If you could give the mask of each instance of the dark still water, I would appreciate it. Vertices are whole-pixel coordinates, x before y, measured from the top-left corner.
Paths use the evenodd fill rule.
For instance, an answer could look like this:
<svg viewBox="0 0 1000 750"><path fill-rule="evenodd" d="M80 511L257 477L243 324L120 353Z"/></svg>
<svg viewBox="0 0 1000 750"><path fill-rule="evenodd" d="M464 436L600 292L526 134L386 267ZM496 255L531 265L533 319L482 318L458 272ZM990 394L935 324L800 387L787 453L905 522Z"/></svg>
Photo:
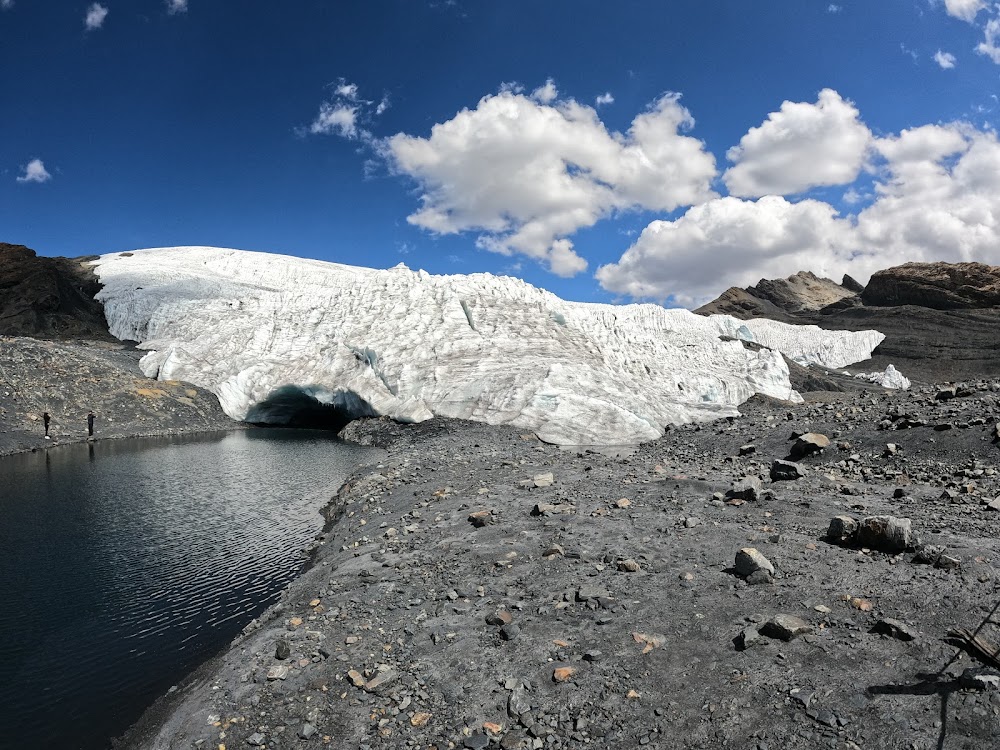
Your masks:
<svg viewBox="0 0 1000 750"><path fill-rule="evenodd" d="M247 622L276 600L281 589L303 568L301 551L323 526L319 511L358 465L378 459L375 451L339 443L323 432L260 429L203 437L105 441L0 459L0 748L49 748L87 750L107 747L109 738L123 732L157 696L233 639Z"/></svg>

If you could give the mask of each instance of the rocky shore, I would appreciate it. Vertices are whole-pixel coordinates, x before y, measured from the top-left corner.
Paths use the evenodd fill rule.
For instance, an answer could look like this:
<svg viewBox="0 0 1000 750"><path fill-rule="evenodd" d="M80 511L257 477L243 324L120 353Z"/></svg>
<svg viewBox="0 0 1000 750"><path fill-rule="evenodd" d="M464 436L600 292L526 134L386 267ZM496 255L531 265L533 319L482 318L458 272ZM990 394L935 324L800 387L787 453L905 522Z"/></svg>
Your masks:
<svg viewBox="0 0 1000 750"><path fill-rule="evenodd" d="M95 439L120 438L237 429L241 427L223 412L215 395L195 386L175 381L156 381L143 377L137 363L143 353L122 342L95 340L72 341L0 336L0 456L88 440L87 413L95 412ZM51 417L49 439L45 438L43 415L47 411Z"/></svg>
<svg viewBox="0 0 1000 750"><path fill-rule="evenodd" d="M973 381L955 387L815 393L801 406L753 398L736 419L671 429L663 438L618 456L556 448L510 428L437 420L406 427L375 419L349 425L346 438L388 448L385 462L344 486L330 505L328 530L317 543L314 565L227 652L170 693L118 745L146 748L600 748L988 748L1000 731L1000 682L989 649L1000 641L998 573L1000 562L1000 481L996 468L1000 381Z"/></svg>

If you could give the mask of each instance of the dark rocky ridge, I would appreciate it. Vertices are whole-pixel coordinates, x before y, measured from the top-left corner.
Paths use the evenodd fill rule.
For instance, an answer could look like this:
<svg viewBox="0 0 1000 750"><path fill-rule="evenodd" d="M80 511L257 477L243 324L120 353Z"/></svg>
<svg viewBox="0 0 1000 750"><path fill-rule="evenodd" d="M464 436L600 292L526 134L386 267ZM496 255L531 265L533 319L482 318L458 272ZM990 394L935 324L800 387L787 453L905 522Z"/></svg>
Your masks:
<svg viewBox="0 0 1000 750"><path fill-rule="evenodd" d="M0 243L0 335L30 337L44 339L85 339L115 341L109 332L102 305L94 299L101 286L92 269L84 263L86 258L77 259L38 257L34 251L24 246Z"/></svg>
<svg viewBox="0 0 1000 750"><path fill-rule="evenodd" d="M861 300L867 306L890 306L909 305L940 310L962 310L1000 307L1000 267L977 263L909 263L874 273L861 295Z"/></svg>
<svg viewBox="0 0 1000 750"><path fill-rule="evenodd" d="M912 263L875 273L866 289L857 294L858 283L848 277L839 285L826 278L821 288L845 293L840 299L817 309L814 296L803 296L802 274L776 281L763 281L747 289L731 288L713 301L694 311L701 314L728 314L741 319L764 317L792 324L810 324L833 330L877 330L887 335L870 360L850 367L852 372L882 370L891 363L910 379L928 383L994 376L1000 368L1000 267L978 264Z"/></svg>

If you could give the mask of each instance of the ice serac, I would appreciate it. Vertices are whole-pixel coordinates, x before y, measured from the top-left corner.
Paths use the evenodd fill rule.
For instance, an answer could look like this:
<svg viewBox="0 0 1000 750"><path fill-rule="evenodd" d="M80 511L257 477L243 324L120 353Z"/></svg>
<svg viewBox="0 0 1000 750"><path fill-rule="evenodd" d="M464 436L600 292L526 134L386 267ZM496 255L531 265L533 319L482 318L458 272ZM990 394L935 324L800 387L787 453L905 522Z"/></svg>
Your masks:
<svg viewBox="0 0 1000 750"><path fill-rule="evenodd" d="M568 302L518 279L487 274L436 276L402 267L377 270L262 253L200 247L178 247L105 255L93 263L104 287L100 295L112 334L150 351L141 362L146 375L193 382L216 392L227 415L279 422L282 405L306 398L342 409L347 415L380 414L404 421L422 421L434 415L514 425L535 431L544 441L568 445L630 444L658 438L665 426L738 414L735 407L756 393L797 402L781 350L797 361L839 367L867 358L883 337L876 332L828 332L813 326L797 327L766 320L741 321L725 315L707 317L647 304L622 306ZM743 346L743 339L766 347Z"/></svg>

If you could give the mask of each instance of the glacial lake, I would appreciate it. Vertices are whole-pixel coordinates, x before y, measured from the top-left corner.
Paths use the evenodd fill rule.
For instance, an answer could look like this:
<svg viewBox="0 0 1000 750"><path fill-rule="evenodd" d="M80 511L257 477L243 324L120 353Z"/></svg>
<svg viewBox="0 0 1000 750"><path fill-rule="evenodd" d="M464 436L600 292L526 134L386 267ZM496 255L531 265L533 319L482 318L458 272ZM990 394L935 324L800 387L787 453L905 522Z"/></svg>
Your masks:
<svg viewBox="0 0 1000 750"><path fill-rule="evenodd" d="M256 429L203 436L108 441L59 447L0 459L0 747L102 750L136 720L145 708L202 662L229 644L248 622L277 600L281 590L301 571L307 559L301 552L323 528L320 511L347 477L363 464L377 462L381 452L337 442L328 431Z"/></svg>

